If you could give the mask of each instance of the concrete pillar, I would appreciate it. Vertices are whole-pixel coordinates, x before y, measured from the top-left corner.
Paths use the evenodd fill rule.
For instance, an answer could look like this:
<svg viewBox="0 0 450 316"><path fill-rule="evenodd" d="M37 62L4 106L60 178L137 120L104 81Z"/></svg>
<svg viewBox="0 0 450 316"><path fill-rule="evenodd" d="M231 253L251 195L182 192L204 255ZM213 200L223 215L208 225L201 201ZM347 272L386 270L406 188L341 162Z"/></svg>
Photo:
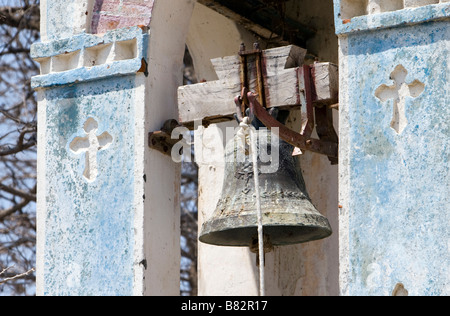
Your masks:
<svg viewBox="0 0 450 316"><path fill-rule="evenodd" d="M32 85L38 92L39 106L38 185L37 295L179 295L180 236L179 229L179 186L180 168L167 157L147 147L147 136L150 131L159 130L166 119L177 117L176 89L182 82L181 68L188 25L195 1L161 0L147 0L128 2L107 1L41 0L42 42L33 45L32 56L41 63L41 75L32 78Z"/></svg>
<svg viewBox="0 0 450 316"><path fill-rule="evenodd" d="M449 97L450 4L436 1L406 1L400 6L384 6L391 9L367 15L358 1L335 0L336 27L340 46L340 202L342 206L340 216L340 286L342 295L450 295L450 286L450 233L448 227L450 216L450 178L448 168L450 153L450 133L448 122L450 118Z"/></svg>

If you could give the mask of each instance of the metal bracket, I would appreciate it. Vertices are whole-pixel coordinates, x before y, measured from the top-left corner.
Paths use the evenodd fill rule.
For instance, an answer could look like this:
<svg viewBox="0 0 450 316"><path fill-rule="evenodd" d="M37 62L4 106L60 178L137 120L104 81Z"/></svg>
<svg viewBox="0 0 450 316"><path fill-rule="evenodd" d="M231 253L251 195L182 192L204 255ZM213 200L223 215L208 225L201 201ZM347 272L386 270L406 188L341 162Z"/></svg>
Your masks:
<svg viewBox="0 0 450 316"><path fill-rule="evenodd" d="M235 99L237 116L238 120L242 121L247 109L250 109L253 114L268 128L278 127L280 138L298 148L328 156L330 162L334 165L338 163L338 136L334 129L332 115L332 108L338 106L337 104L332 107L318 105L313 102L317 99L314 85L312 67L307 65L303 66L306 102L306 124L303 128L303 132L299 133L291 130L272 117L267 111L264 87L264 79L266 75L262 51L257 43L254 43L253 50L247 51L242 43L239 54L241 63L240 67L241 83L242 92L240 96ZM178 139L172 139L171 134L176 127L182 126L175 120L170 120L165 122L164 126L158 131L149 133L148 144L150 148L155 149L166 155L170 156L173 146L181 140L182 136ZM248 65L250 58L254 58L255 62L256 76L256 93L249 92L249 72ZM320 139L315 139L311 137L314 127Z"/></svg>
<svg viewBox="0 0 450 316"><path fill-rule="evenodd" d="M305 148L298 146L297 147L303 150L307 150L322 154L327 155L332 165L338 164L338 149L339 139L333 125L333 113L332 107L315 104L316 96L313 72L314 68L308 65L304 65L303 69L305 85L306 103L307 123L306 127L301 135L306 143L307 147ZM320 140L315 140L310 137L315 127Z"/></svg>
<svg viewBox="0 0 450 316"><path fill-rule="evenodd" d="M240 66L241 86L241 90L245 88L250 89L250 85L248 72L248 63L251 57L255 57L256 81L256 90L257 94L260 104L266 108L266 102L264 84L264 78L265 74L262 62L262 51L260 48L259 43L254 43L253 50L246 50L245 45L241 44L239 55L240 57ZM241 108L241 114L245 116L245 107L248 107L249 105L246 95L241 95L244 101Z"/></svg>
<svg viewBox="0 0 450 316"><path fill-rule="evenodd" d="M174 145L178 143L182 138L180 135L180 139L172 139L172 133L174 129L181 126L177 121L172 119L165 122L163 126L160 131L150 132L148 139L148 146L153 149L157 150L166 155L171 156L172 149Z"/></svg>
<svg viewBox="0 0 450 316"><path fill-rule="evenodd" d="M250 105L250 109L254 114L264 125L270 129L274 128L278 128L280 138L290 144L303 150L306 150L328 156L332 164L338 164L338 143L332 141L318 140L298 133L291 130L272 117L259 103L254 93L250 92L247 95Z"/></svg>
<svg viewBox="0 0 450 316"><path fill-rule="evenodd" d="M255 43L252 51L246 51L243 43L240 49L241 64L240 67L242 92L240 97L235 98L237 117L240 122L245 115L246 108L250 108L252 113L268 128L279 127L280 138L294 146L301 149L310 151L328 156L332 165L338 164L338 136L334 129L332 115L332 107L315 105L316 94L313 80L312 67L307 65L303 65L303 70L305 86L307 123L301 134L293 131L289 129L271 116L266 110L266 103L264 91L264 78L265 72L263 66L262 52L259 46L259 44ZM249 92L248 65L248 56L255 56L256 80L256 84L257 94ZM315 127L320 140L310 138Z"/></svg>

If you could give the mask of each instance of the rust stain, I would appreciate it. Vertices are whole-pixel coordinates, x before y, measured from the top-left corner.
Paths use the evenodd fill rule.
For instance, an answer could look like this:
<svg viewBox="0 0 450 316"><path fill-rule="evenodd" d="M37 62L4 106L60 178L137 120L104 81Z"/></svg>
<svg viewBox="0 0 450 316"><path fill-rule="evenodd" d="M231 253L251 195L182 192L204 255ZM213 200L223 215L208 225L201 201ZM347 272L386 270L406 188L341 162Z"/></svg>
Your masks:
<svg viewBox="0 0 450 316"><path fill-rule="evenodd" d="M144 59L146 58L142 58L142 63L141 68L137 71L140 72L141 72L145 74L145 76L148 76L149 72L148 74L148 64L146 60Z"/></svg>
<svg viewBox="0 0 450 316"><path fill-rule="evenodd" d="M351 19L345 19L344 21L343 19L343 24L347 24L351 22Z"/></svg>
<svg viewBox="0 0 450 316"><path fill-rule="evenodd" d="M137 26L144 32L147 32L148 31L148 27L145 25L140 24L140 25Z"/></svg>
<svg viewBox="0 0 450 316"><path fill-rule="evenodd" d="M299 67L297 67L296 70L297 76L296 81L297 85L295 86L300 87L300 75L303 75L303 68ZM300 95L304 90L302 89L300 89L296 91L296 101L297 105L302 105L301 102L301 95Z"/></svg>
<svg viewBox="0 0 450 316"><path fill-rule="evenodd" d="M271 106L270 102L269 85L267 80L268 76L267 69L267 58L263 51L261 57L261 68L262 78L261 76L262 83L262 87L264 95L265 101L265 106L266 108L270 108Z"/></svg>

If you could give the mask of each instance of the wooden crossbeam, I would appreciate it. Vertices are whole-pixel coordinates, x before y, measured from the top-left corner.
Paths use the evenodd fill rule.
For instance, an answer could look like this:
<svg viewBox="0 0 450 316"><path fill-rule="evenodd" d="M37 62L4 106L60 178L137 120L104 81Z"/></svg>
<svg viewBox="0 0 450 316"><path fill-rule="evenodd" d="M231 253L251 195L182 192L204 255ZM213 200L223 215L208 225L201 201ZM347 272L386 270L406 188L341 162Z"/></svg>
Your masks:
<svg viewBox="0 0 450 316"><path fill-rule="evenodd" d="M194 121L203 121L203 123L214 123L232 119L236 109L234 98L241 93L240 59L237 53L235 56L213 59L212 63L220 80L191 85L178 88L179 122L186 126L192 126ZM265 70L264 77L264 85L267 108L293 108L306 105L306 88L302 64L307 50L291 45L263 51L262 58ZM314 103L330 105L338 103L338 73L337 66L331 63L315 63L312 67L312 78L314 86ZM248 63L250 90L255 92L256 80L256 70L251 58Z"/></svg>

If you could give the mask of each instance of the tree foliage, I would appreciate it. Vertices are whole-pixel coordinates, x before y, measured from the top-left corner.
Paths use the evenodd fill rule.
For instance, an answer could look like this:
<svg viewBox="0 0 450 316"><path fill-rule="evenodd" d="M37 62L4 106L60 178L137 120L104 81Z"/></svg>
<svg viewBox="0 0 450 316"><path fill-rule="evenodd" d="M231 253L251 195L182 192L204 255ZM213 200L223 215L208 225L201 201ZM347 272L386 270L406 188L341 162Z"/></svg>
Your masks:
<svg viewBox="0 0 450 316"><path fill-rule="evenodd" d="M27 295L34 294L35 275L33 269L35 265L36 215L35 209L36 195L36 155L37 121L36 115L37 105L35 94L30 85L30 77L38 73L38 67L29 54L31 44L39 39L39 0L0 0L0 273L0 295Z"/></svg>

